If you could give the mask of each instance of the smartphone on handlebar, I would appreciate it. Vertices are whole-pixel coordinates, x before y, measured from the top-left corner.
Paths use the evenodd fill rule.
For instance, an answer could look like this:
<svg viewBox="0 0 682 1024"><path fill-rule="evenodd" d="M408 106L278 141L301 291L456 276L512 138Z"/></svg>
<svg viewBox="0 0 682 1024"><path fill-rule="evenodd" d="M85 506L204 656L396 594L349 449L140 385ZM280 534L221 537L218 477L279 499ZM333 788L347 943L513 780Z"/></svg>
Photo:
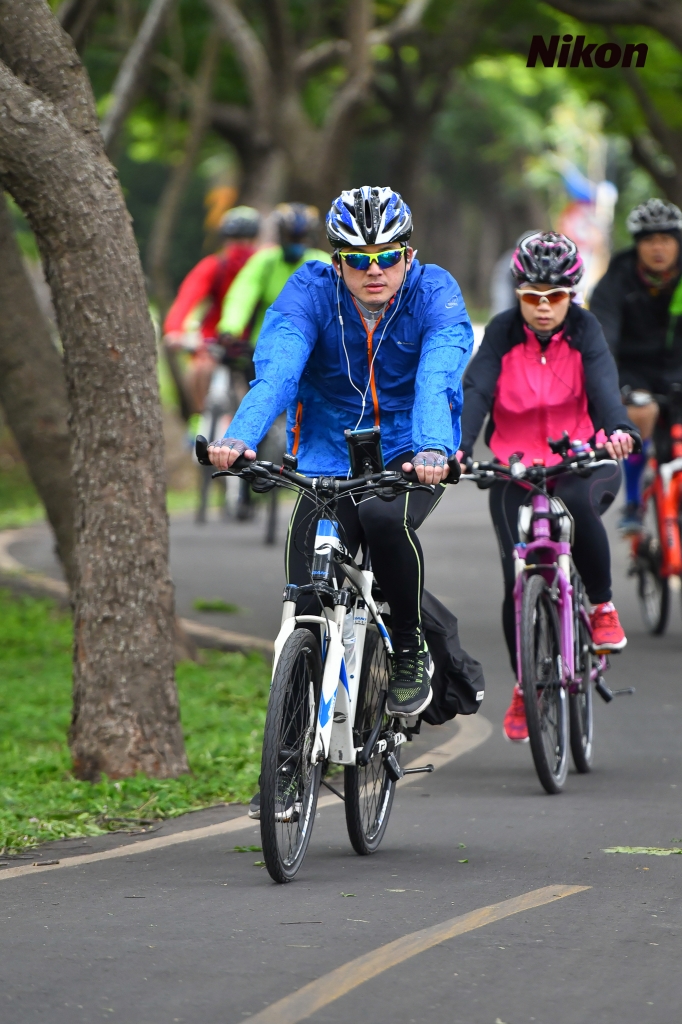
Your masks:
<svg viewBox="0 0 682 1024"><path fill-rule="evenodd" d="M352 478L383 472L385 467L381 445L381 432L379 426L370 429L358 430L345 430L344 434L348 449L351 473Z"/></svg>

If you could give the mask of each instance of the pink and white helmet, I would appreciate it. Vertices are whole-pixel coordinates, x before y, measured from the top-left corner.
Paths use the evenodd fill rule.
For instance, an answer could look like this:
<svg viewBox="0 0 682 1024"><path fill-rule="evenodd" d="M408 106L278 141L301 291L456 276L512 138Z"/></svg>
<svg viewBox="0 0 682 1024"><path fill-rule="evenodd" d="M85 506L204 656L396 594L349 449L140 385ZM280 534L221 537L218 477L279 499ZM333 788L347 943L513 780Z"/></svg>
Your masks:
<svg viewBox="0 0 682 1024"><path fill-rule="evenodd" d="M511 259L510 268L513 276L518 283L561 285L573 288L577 286L584 272L584 265L576 244L565 235L553 232L535 232L524 237L515 250Z"/></svg>

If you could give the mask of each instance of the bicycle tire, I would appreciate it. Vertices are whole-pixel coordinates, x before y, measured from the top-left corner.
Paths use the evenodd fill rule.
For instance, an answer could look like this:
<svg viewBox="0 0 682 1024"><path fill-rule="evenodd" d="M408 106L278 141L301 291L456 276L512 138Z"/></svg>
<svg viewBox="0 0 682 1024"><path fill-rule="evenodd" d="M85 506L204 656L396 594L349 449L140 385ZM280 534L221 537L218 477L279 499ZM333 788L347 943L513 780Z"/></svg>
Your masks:
<svg viewBox="0 0 682 1024"><path fill-rule="evenodd" d="M263 852L266 868L275 882L284 883L291 881L302 865L310 839L314 822L321 776L321 763L310 764L309 757L314 739L322 674L322 665L318 641L309 629L296 629L284 644L273 678L265 724L260 781L261 806L260 825ZM292 811L287 811L287 799L293 797Z"/></svg>
<svg viewBox="0 0 682 1024"><path fill-rule="evenodd" d="M658 521L658 509L656 498L652 495L645 508L642 538L639 544L637 560L638 595L641 615L645 626L651 635L662 636L667 626L670 602L669 578L661 576L662 549Z"/></svg>
<svg viewBox="0 0 682 1024"><path fill-rule="evenodd" d="M542 785L549 794L561 793L568 770L568 707L565 688L562 684L559 669L561 661L561 638L558 618L555 606L549 595L549 588L541 575L531 575L526 582L523 595L521 640L522 648L522 686L531 750L537 774Z"/></svg>
<svg viewBox="0 0 682 1024"><path fill-rule="evenodd" d="M593 756L594 724L593 693L591 674L595 659L591 649L591 638L588 630L582 619L578 619L576 651L576 683L579 679L579 689L574 693L569 693L570 744L573 761L576 769L579 773L584 774L591 771Z"/></svg>
<svg viewBox="0 0 682 1024"><path fill-rule="evenodd" d="M377 754L366 766L346 766L344 773L345 810L348 835L353 848L358 855L365 856L376 852L385 834L394 798L396 785L386 772L382 756ZM357 746L364 744L371 732L376 720L381 691L388 688L390 669L389 659L378 631L373 627L368 627L364 647L354 731ZM399 760L401 747L395 750L395 757ZM384 720L387 726L390 717L385 715Z"/></svg>

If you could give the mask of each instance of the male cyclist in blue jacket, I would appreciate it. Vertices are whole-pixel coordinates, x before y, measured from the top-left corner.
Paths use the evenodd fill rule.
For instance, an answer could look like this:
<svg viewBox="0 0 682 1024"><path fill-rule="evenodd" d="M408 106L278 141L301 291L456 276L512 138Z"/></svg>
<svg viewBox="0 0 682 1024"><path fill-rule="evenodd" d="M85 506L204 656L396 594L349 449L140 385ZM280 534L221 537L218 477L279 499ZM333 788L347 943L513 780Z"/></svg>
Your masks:
<svg viewBox="0 0 682 1024"><path fill-rule="evenodd" d="M412 231L412 214L400 195L390 189L365 187L341 193L326 217L327 236L334 250L332 266L311 260L294 273L266 314L255 352L256 378L230 425L230 437L211 443L208 453L214 465L225 470L242 454L254 460L257 446L276 417L287 407L289 450L298 457L300 471L307 476L348 476L348 458L343 430L380 426L384 459L388 469L415 468L419 481L437 485L434 494L418 490L387 502L375 497L356 502L347 496L338 502L338 516L345 542L354 556L363 540L368 543L375 577L391 609L395 665L387 701L390 712L417 715L431 702L432 662L422 634L420 604L424 581L423 555L415 532L439 501L448 471L447 457L458 451L462 402L461 377L472 349L472 330L459 287L450 274L436 265L419 265L408 242ZM299 585L308 584L315 532L309 528L315 507L302 495L292 516L286 548L287 581Z"/></svg>

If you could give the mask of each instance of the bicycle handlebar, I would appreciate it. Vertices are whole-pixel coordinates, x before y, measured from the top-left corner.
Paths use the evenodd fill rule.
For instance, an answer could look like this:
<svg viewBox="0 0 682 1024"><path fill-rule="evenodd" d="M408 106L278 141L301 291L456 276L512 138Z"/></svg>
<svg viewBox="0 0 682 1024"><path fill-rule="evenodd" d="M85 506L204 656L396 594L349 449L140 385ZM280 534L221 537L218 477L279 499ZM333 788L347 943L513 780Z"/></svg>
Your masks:
<svg viewBox="0 0 682 1024"><path fill-rule="evenodd" d="M611 458L605 448L595 451L591 450L563 456L561 462L552 466L524 465L519 457L513 458L509 466L495 461L485 462L475 462L469 457L465 464L467 471L463 478L478 481L507 478L520 483L525 481L532 484L558 476L568 472L588 472L607 464L618 465L618 461Z"/></svg>
<svg viewBox="0 0 682 1024"><path fill-rule="evenodd" d="M310 478L273 463L246 459L244 455L239 455L229 470L215 472L214 477L228 475L271 482L275 487L279 480L284 480L304 490L316 491L320 490L338 495L354 490L377 490L383 487L399 490L425 489L433 493L434 485L419 483L414 469L408 472L386 470L366 476L342 480L329 476ZM198 435L195 444L196 457L201 465L210 466L212 464L208 456L208 441L202 435ZM458 484L461 473L461 468L455 454L448 459L449 474L444 483Z"/></svg>

